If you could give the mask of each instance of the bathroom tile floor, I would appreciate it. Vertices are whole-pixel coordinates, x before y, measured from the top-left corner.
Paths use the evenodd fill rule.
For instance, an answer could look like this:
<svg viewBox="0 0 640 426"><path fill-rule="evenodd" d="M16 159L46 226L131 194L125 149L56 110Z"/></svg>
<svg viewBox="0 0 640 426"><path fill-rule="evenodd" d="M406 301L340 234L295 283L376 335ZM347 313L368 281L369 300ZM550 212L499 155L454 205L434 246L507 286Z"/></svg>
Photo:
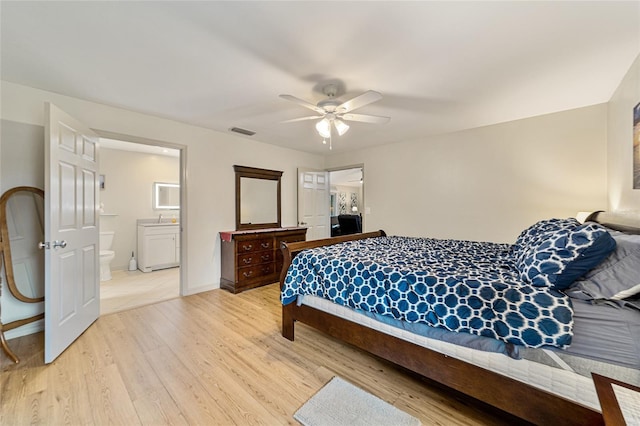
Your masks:
<svg viewBox="0 0 640 426"><path fill-rule="evenodd" d="M179 297L180 287L180 267L172 268L145 273L138 270L134 271L118 270L112 271L112 280L100 282L100 314L104 315Z"/></svg>

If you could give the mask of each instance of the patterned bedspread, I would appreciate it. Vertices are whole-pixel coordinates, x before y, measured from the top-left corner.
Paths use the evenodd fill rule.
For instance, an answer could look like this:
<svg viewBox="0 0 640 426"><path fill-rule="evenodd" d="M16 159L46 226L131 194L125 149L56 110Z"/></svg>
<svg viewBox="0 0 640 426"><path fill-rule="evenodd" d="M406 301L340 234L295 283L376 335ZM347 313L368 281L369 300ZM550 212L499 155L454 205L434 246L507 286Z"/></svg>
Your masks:
<svg viewBox="0 0 640 426"><path fill-rule="evenodd" d="M390 236L353 241L302 251L294 259L288 270L281 296L284 305L294 302L298 295L315 295L352 308L373 312L410 322L421 322L455 331L485 336L528 347L553 346L564 348L570 344L573 324L571 304L567 295L549 288L531 286L522 282L512 260L510 245L503 244Z"/></svg>

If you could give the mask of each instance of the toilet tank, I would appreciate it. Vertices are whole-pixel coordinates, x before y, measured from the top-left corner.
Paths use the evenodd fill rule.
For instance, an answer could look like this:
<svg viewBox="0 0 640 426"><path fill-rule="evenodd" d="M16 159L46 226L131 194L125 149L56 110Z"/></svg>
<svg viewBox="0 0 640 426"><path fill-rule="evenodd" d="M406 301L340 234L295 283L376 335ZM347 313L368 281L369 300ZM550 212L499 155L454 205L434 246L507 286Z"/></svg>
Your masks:
<svg viewBox="0 0 640 426"><path fill-rule="evenodd" d="M104 232L100 232L99 247L100 250L110 250L112 246L113 241L114 233L113 231L106 231Z"/></svg>

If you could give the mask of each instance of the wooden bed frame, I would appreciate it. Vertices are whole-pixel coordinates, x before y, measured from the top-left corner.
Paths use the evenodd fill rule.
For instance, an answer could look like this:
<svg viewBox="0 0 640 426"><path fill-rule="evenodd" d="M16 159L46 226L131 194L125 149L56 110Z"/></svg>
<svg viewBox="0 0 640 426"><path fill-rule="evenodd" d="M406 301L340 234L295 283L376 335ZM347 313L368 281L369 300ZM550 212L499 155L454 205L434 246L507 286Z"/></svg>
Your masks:
<svg viewBox="0 0 640 426"><path fill-rule="evenodd" d="M306 324L320 331L375 355L507 412L535 424L556 425L604 425L602 414L590 408L508 377L372 329L305 305L290 303L282 308L282 335L289 340L294 341L294 326L296 321ZM384 231L366 233L297 243L282 243L284 263L280 279L282 289L288 267L297 253L306 249L334 244L346 241L382 236L386 236Z"/></svg>

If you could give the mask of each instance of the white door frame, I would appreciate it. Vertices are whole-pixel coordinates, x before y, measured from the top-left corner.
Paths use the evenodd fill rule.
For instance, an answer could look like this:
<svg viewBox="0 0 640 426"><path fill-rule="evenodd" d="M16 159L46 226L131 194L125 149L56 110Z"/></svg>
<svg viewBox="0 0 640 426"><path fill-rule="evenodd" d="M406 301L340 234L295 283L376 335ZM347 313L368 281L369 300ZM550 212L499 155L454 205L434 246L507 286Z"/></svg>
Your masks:
<svg viewBox="0 0 640 426"><path fill-rule="evenodd" d="M366 232L365 229L366 214L365 199L365 185L366 181L365 176L365 167L363 163L358 164L331 168L327 168L326 171L329 172L329 189L331 193L331 185L334 185L331 181L331 172L346 170L354 169L358 168L362 170L362 204L363 208L361 212L362 228L362 233Z"/></svg>
<svg viewBox="0 0 640 426"><path fill-rule="evenodd" d="M175 149L180 151L180 170L179 174L180 192L180 206L179 215L180 231L179 235L180 241L180 296L184 296L187 279L187 265L188 261L187 250L187 236L188 222L186 213L188 208L187 197L187 146L169 142L117 133L105 130L95 129L91 129L101 138L106 138L141 144Z"/></svg>

